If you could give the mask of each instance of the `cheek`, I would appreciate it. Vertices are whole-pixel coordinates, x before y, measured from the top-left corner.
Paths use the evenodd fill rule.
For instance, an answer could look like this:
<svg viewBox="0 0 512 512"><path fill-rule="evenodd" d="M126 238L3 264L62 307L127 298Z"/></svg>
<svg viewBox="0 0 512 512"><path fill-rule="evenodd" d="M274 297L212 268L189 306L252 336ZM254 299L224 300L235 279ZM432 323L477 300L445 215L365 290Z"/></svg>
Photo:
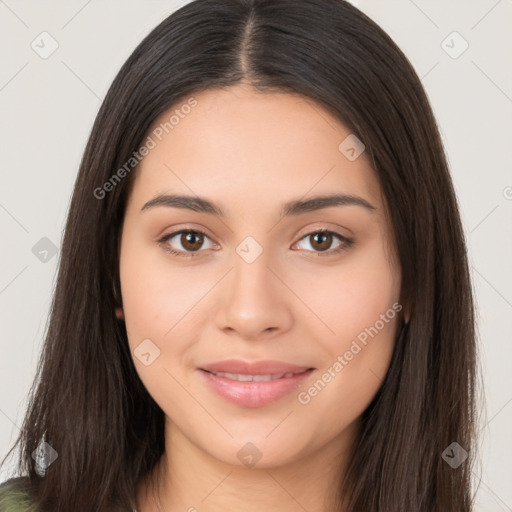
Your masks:
<svg viewBox="0 0 512 512"><path fill-rule="evenodd" d="M188 395L183 392L182 385L186 385L187 375L180 368L193 337L186 337L186 330L190 331L192 321L197 329L197 318L194 306L205 293L206 285L201 286L194 277L194 274L166 264L165 255L145 247L134 238L126 237L121 248L120 277L124 315L130 349L136 370L146 389L164 411L183 410L189 402ZM144 362L144 353L149 355Z"/></svg>
<svg viewBox="0 0 512 512"><path fill-rule="evenodd" d="M311 308L329 330L323 329L326 346L331 354L337 353L358 334L374 325L399 299L400 287L400 272L390 261L385 251L381 248L379 240L375 240L371 245L348 255L338 267L324 268L315 273L314 278L304 283L303 294ZM393 309L392 316L396 316Z"/></svg>
<svg viewBox="0 0 512 512"><path fill-rule="evenodd" d="M180 357L187 347L187 338L181 336L183 327L193 320L197 321L193 305L198 303L205 292L206 286L195 279L193 273L177 267L172 268L166 261L164 252L141 247L143 243L136 243L135 238L126 237L121 248L120 271L121 289L125 322L132 356L142 341L148 339L161 351L154 365L170 367L175 365L170 362ZM135 360L137 369L143 374L145 368ZM172 351L167 349L172 344Z"/></svg>
<svg viewBox="0 0 512 512"><path fill-rule="evenodd" d="M165 251L157 246L152 247L135 228L123 240L121 248L120 269L120 278L124 312L127 323L127 327L131 327L134 332L142 333L148 331L158 338L171 335L173 327L201 297L205 292L206 284L197 278L194 272L169 261L169 257Z"/></svg>
<svg viewBox="0 0 512 512"><path fill-rule="evenodd" d="M299 402L314 415L331 415L332 424L317 427L327 430L333 435L341 428L360 416L374 397L381 385L390 364L401 307L399 303L400 273L390 262L385 251L379 251L376 246L374 250L362 251L346 262L335 275L326 276L324 284L325 295L317 294L312 297L318 310L323 312L322 319L333 332L317 339L324 350L318 377L301 396Z"/></svg>

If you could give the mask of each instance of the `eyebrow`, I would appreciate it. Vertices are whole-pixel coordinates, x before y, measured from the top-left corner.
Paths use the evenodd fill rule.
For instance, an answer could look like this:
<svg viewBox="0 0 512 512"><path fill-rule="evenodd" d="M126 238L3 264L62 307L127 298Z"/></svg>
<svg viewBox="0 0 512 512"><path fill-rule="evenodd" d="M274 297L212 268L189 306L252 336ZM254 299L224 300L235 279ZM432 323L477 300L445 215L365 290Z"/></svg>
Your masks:
<svg viewBox="0 0 512 512"><path fill-rule="evenodd" d="M315 211L330 207L343 206L359 206L371 212L377 209L366 200L358 196L342 194L333 194L316 196L306 200L294 200L286 203L282 206L281 213L281 217L296 216L308 212ZM160 194L144 204L141 211L160 206L171 207L191 210L196 212L209 214L219 217L225 218L226 216L222 209L215 203L207 199L196 196L188 196L168 194Z"/></svg>

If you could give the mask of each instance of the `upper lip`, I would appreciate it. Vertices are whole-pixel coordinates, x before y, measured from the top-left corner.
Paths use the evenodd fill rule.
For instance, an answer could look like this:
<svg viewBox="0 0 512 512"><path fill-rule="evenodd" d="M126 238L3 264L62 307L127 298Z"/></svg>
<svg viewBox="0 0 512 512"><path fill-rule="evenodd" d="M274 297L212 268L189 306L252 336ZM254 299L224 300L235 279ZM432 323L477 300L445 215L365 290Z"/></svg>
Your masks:
<svg viewBox="0 0 512 512"><path fill-rule="evenodd" d="M238 359L229 359L202 366L200 369L216 373L220 372L236 374L255 375L280 374L293 373L300 372L312 368L308 366L300 366L279 361L268 360L256 361L246 361Z"/></svg>

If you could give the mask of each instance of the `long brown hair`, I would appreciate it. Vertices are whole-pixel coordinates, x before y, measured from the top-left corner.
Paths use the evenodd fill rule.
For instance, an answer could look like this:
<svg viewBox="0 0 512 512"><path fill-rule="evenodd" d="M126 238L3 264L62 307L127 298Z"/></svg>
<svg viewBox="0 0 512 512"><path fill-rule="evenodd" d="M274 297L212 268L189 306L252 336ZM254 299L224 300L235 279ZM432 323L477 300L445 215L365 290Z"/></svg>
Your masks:
<svg viewBox="0 0 512 512"><path fill-rule="evenodd" d="M243 80L261 90L299 93L328 109L364 143L389 207L402 273L401 301L412 315L396 341L390 367L376 396L364 413L359 439L344 482L340 482L337 509L355 512L467 512L471 510L471 466L474 461L476 353L473 299L463 231L446 158L434 116L420 81L409 61L384 31L359 10L343 0L195 0L166 18L141 42L117 74L97 115L80 165L63 238L58 276L43 351L31 391L28 410L19 437L11 450L19 446L18 471L41 509L55 512L125 510L134 508L137 482L153 468L164 451L164 414L143 386L132 362L124 323L114 316L120 299L118 239L135 168L108 188L104 186L141 146L153 121L162 113L200 90L234 85ZM43 440L59 454L42 477L31 454ZM469 457L455 468L443 454L455 442Z"/></svg>

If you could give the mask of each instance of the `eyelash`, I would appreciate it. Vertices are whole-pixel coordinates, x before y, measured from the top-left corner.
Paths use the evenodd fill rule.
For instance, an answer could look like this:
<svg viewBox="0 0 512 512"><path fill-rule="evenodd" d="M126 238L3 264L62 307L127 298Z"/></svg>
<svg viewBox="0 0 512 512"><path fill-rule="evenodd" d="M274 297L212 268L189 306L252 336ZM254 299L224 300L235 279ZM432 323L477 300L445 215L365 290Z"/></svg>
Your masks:
<svg viewBox="0 0 512 512"><path fill-rule="evenodd" d="M315 234L322 233L328 233L333 235L339 239L342 243L339 247L333 250L323 251L305 251L316 253L317 256L324 257L336 255L348 249L353 245L354 241L336 232L325 229L318 229L303 236L299 241L301 241ZM169 247L169 246L164 243L178 234L187 233L192 233L201 234L208 238L210 237L204 232L199 229L184 229L167 234L162 237L158 241L166 252L179 257L188 258L192 258L198 256L201 251L191 252L178 251Z"/></svg>

